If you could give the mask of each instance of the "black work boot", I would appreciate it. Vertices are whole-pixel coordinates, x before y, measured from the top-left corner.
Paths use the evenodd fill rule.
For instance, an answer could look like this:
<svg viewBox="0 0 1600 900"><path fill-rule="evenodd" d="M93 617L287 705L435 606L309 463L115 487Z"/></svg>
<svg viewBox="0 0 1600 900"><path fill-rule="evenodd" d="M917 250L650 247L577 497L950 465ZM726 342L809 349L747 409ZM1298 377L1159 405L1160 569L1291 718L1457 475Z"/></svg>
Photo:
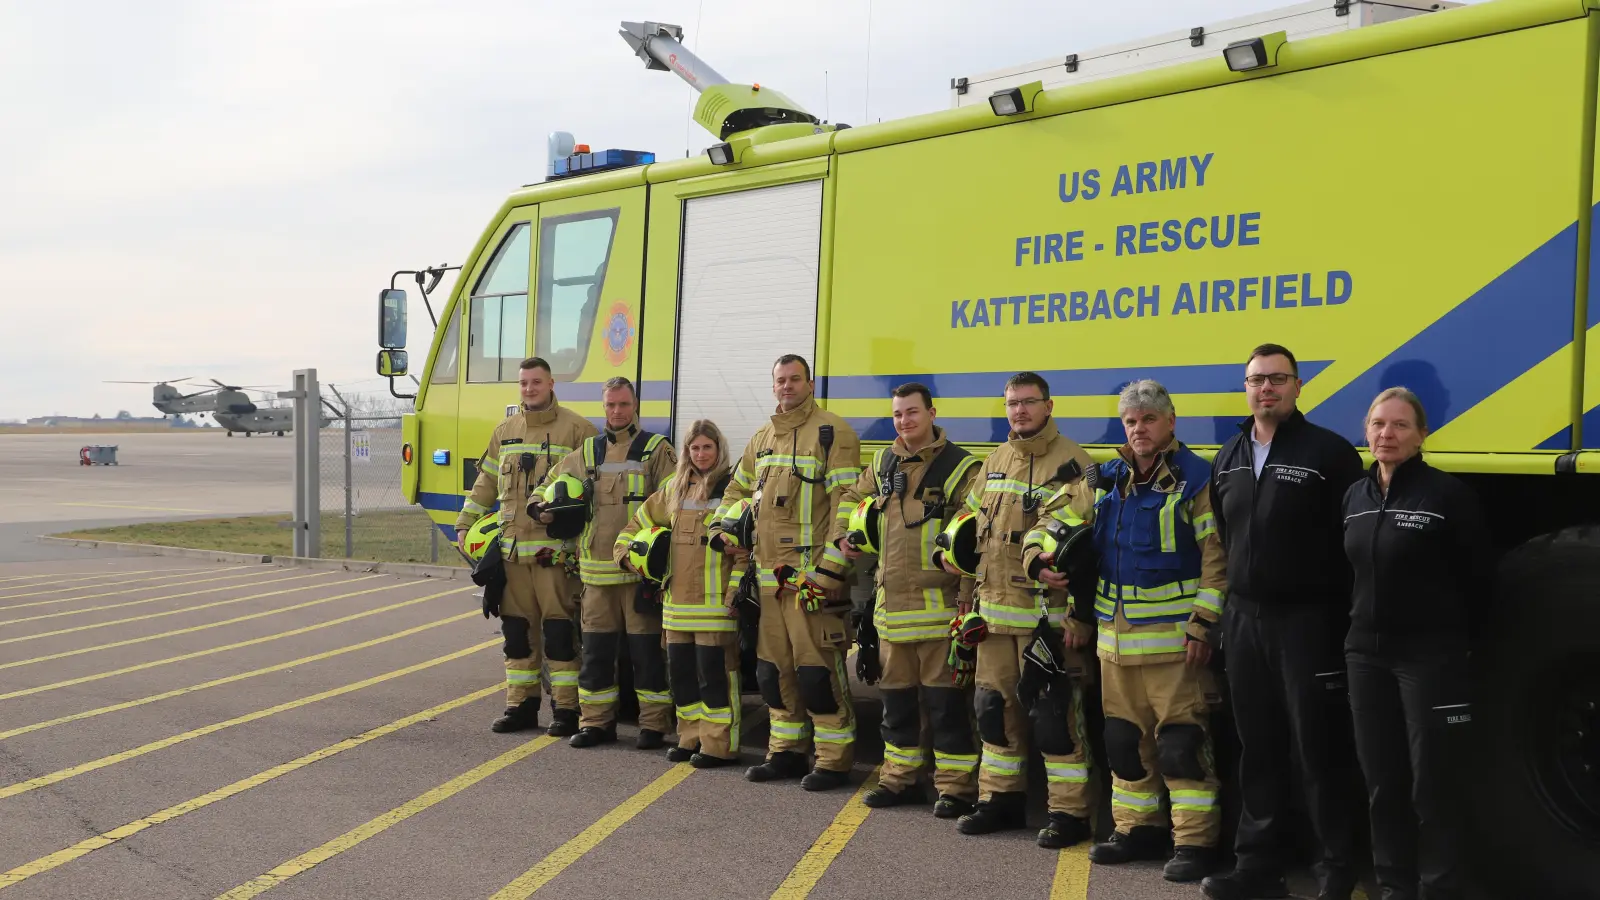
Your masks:
<svg viewBox="0 0 1600 900"><path fill-rule="evenodd" d="M925 802L926 797L916 784L900 791L896 791L886 786L879 784L863 795L863 804L870 808L888 808L896 806Z"/></svg>
<svg viewBox="0 0 1600 900"><path fill-rule="evenodd" d="M697 753L696 750L679 746L675 746L668 749L666 756L667 760L672 763L681 763L690 761Z"/></svg>
<svg viewBox="0 0 1600 900"><path fill-rule="evenodd" d="M616 730L614 724L605 728L589 726L583 727L569 740L569 745L576 748L587 748L596 746L600 744L614 742L616 738Z"/></svg>
<svg viewBox="0 0 1600 900"><path fill-rule="evenodd" d="M664 736L662 732L650 729L641 729L636 740L636 748L642 750L654 750L664 746Z"/></svg>
<svg viewBox="0 0 1600 900"><path fill-rule="evenodd" d="M970 835L983 835L1003 830L1024 828L1026 824L1025 794L1021 792L1000 792L992 795L990 799L978 801L973 811L958 820L958 831Z"/></svg>
<svg viewBox="0 0 1600 900"><path fill-rule="evenodd" d="M1217 862L1217 852L1212 848L1179 845L1175 848L1173 857L1165 864L1163 871L1165 880L1172 882L1183 883L1198 881L1215 869Z"/></svg>
<svg viewBox="0 0 1600 900"><path fill-rule="evenodd" d="M724 767L738 762L738 758L727 758L715 756L696 751L692 756L689 761L694 768L701 769L707 769Z"/></svg>
<svg viewBox="0 0 1600 900"><path fill-rule="evenodd" d="M1200 885L1203 895L1214 900L1248 900L1286 898L1289 894L1284 878L1280 875L1237 869L1228 873L1204 877Z"/></svg>
<svg viewBox="0 0 1600 900"><path fill-rule="evenodd" d="M934 805L934 816L941 819L951 819L970 814L976 808L972 801L946 794L941 794Z"/></svg>
<svg viewBox="0 0 1600 900"><path fill-rule="evenodd" d="M801 784L804 790L814 792L824 791L848 785L849 781L849 771L837 771L816 767L808 774L803 777Z"/></svg>
<svg viewBox="0 0 1600 900"><path fill-rule="evenodd" d="M497 733L506 733L538 728L539 697L522 700L516 707L508 707L503 715L492 722L491 730Z"/></svg>
<svg viewBox="0 0 1600 900"><path fill-rule="evenodd" d="M1048 821L1045 827L1038 832L1037 842L1039 846L1048 849L1057 849L1073 846L1092 837L1092 830L1088 818L1079 818L1063 812L1050 811L1048 815Z"/></svg>
<svg viewBox="0 0 1600 900"><path fill-rule="evenodd" d="M1107 841L1094 845L1089 852L1089 859L1095 864L1116 865L1141 860L1165 859L1167 855L1167 834L1165 830L1154 826L1135 826L1127 834L1119 830L1113 832Z"/></svg>
<svg viewBox="0 0 1600 900"><path fill-rule="evenodd" d="M553 719L547 730L547 735L553 737L570 737L578 732L579 715L577 710L573 709L555 708L552 714Z"/></svg>
<svg viewBox="0 0 1600 900"><path fill-rule="evenodd" d="M1329 869L1319 875L1319 890L1316 900L1350 900L1357 885L1355 878L1346 867ZM1397 895L1397 900L1407 900L1406 895Z"/></svg>
<svg viewBox="0 0 1600 900"><path fill-rule="evenodd" d="M746 773L747 781L760 782L803 777L807 771L805 755L792 751L780 751L770 755L764 763L749 768Z"/></svg>

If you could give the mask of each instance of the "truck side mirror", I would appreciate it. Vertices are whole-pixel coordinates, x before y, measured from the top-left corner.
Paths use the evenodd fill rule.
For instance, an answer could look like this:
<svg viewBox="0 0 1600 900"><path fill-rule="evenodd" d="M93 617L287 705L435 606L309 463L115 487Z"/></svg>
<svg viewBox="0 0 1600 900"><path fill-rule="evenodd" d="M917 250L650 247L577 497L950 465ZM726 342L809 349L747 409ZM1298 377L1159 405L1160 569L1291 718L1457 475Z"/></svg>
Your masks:
<svg viewBox="0 0 1600 900"><path fill-rule="evenodd" d="M380 376L397 377L406 375L408 370L408 354L405 350L387 349L379 350L377 361L377 371Z"/></svg>
<svg viewBox="0 0 1600 900"><path fill-rule="evenodd" d="M380 291L380 347L387 349L403 349L407 344L407 296L405 290L392 288Z"/></svg>

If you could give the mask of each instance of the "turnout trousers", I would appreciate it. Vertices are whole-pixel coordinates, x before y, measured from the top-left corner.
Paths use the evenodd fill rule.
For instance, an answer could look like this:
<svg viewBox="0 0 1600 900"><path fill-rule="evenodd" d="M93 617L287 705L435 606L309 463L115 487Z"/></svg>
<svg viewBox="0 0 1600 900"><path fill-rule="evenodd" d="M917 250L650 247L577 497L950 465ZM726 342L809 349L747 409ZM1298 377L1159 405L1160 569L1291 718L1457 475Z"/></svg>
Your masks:
<svg viewBox="0 0 1600 900"><path fill-rule="evenodd" d="M577 682L582 727L606 728L614 724L619 691L617 672L620 642L627 639L633 669L633 683L639 703L639 727L664 734L672 732L672 699L669 692L663 648L661 616L637 612L634 604L640 588L637 582L617 585L584 585L581 609L583 632L583 659Z"/></svg>
<svg viewBox="0 0 1600 900"><path fill-rule="evenodd" d="M815 740L815 767L833 771L848 771L854 762L855 718L844 664L850 640L842 615L827 613L807 613L789 592L780 600L773 585L762 585L756 671L758 685L770 717L769 755L780 752L806 753Z"/></svg>
<svg viewBox="0 0 1600 900"><path fill-rule="evenodd" d="M1103 660L1101 668L1107 761L1112 773L1112 813L1117 830L1127 835L1136 826L1167 827L1167 817L1160 804L1163 787L1168 793L1175 846L1215 848L1220 836L1219 782L1215 769L1205 685L1209 672L1189 669L1180 655L1172 661L1126 666Z"/></svg>
<svg viewBox="0 0 1600 900"><path fill-rule="evenodd" d="M1027 755L1031 740L1043 757L1046 774L1049 810L1087 819L1091 808L1086 726L1082 708L1082 686L1074 685L1064 701L1040 702L1031 712L1022 708L1015 691L1021 674L1022 654L1033 636L990 633L977 648L974 706L983 749L978 781L981 800L990 800L995 793L1025 793L1027 784Z"/></svg>
<svg viewBox="0 0 1600 900"><path fill-rule="evenodd" d="M573 582L561 565L542 566L535 562L505 562L506 584L501 607L501 628L503 634L508 707L514 707L528 699L539 700L542 683L547 686L552 708L578 709L579 637L574 619L576 612Z"/></svg>
<svg viewBox="0 0 1600 900"><path fill-rule="evenodd" d="M668 672L678 723L678 747L725 759L738 755L740 728L740 662L737 632L693 632L668 629L665 634Z"/></svg>
<svg viewBox="0 0 1600 900"><path fill-rule="evenodd" d="M1427 900L1450 900L1467 895L1463 828L1470 806L1461 800L1469 789L1462 763L1472 719L1466 650L1396 651L1347 650L1350 694L1358 756L1367 785L1376 881L1386 895Z"/></svg>
<svg viewBox="0 0 1600 900"><path fill-rule="evenodd" d="M931 734L934 785L939 793L970 801L977 800L977 770L979 762L971 714L971 691L954 686L948 660L949 640L929 640L899 643L884 641L879 645L882 674L879 684L883 706L881 732L885 749L879 784L898 793L915 785L919 774L929 761L922 735Z"/></svg>
<svg viewBox="0 0 1600 900"><path fill-rule="evenodd" d="M1343 660L1340 642L1347 627L1343 611L1289 603L1264 605L1230 597L1224 640L1226 672L1240 745L1239 779L1242 807L1235 843L1238 869L1280 875L1287 865L1283 845L1289 831L1291 774L1297 767L1301 773L1305 804L1319 848L1313 867L1320 880L1348 876L1352 853L1354 766L1346 695L1342 689Z"/></svg>

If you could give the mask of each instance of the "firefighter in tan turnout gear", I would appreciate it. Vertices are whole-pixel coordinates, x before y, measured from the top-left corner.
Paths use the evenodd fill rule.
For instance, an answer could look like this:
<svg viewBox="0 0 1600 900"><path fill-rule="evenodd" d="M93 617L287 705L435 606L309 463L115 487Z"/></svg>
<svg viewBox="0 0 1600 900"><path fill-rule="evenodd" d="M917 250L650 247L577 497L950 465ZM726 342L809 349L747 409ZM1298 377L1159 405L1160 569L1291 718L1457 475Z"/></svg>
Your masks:
<svg viewBox="0 0 1600 900"><path fill-rule="evenodd" d="M970 600L974 581L945 573L933 559L936 537L963 506L977 475L979 460L949 440L938 426L929 389L911 382L893 390L892 411L897 440L879 451L844 498L851 520L835 520L834 542L852 562L868 552L877 553L878 563L872 612L860 625L858 661L879 654L879 684L884 709L881 730L885 748L878 786L864 796L864 804L877 809L922 800L918 774L930 761L922 736L925 730L931 734L934 785L939 795L933 810L939 818L954 818L972 811L977 795L978 752L971 722L971 690L957 684L950 660L950 622Z"/></svg>
<svg viewBox="0 0 1600 900"><path fill-rule="evenodd" d="M711 547L731 553L753 536L753 556L760 589L757 679L771 718L767 761L748 770L745 777L758 782L801 776L805 790L824 790L846 784L853 757L856 723L844 666L850 640L845 615L849 607L844 581L848 566L840 550L827 543L836 518L849 516L841 501L846 488L855 483L861 471L857 433L841 418L815 405L810 367L802 357L787 355L777 361L772 372L778 409L747 444L712 528ZM815 740L816 766L806 775L806 752Z"/></svg>
<svg viewBox="0 0 1600 900"><path fill-rule="evenodd" d="M1092 595L1101 673L1107 759L1113 777L1112 810L1116 828L1108 841L1091 848L1090 859L1099 865L1168 857L1169 836L1161 796L1164 786L1170 799L1173 853L1163 872L1168 881L1187 882L1203 879L1214 867L1221 828L1217 778L1209 730L1210 699L1216 692L1209 664L1213 629L1220 619L1226 587L1226 559L1210 504L1211 465L1175 439L1175 410L1168 392L1156 381L1142 380L1128 384L1119 397L1119 412L1128 439L1117 458L1100 467L1092 536L1099 560L1099 578ZM1064 586L1064 576L1052 570L1053 556L1036 552L1031 541L1024 562L1048 584ZM1053 520L1073 521L1063 498L1053 498L1047 507ZM1089 591L1073 591L1087 604Z"/></svg>
<svg viewBox="0 0 1600 900"><path fill-rule="evenodd" d="M589 747L615 740L619 646L625 634L632 663L633 684L639 703L638 749L658 749L672 728L672 706L662 645L660 597L656 589L642 583L639 575L621 568L613 556L616 540L651 493L671 478L677 458L667 438L640 430L636 392L630 380L616 376L605 383L602 394L606 420L605 432L582 442L545 476L550 485L581 483L587 503L558 510L540 507L539 517L564 534L581 527L576 541L581 582L582 666L577 680L581 726L569 743L574 747Z"/></svg>
<svg viewBox="0 0 1600 900"><path fill-rule="evenodd" d="M977 646L975 711L983 749L979 773L980 800L974 813L960 817L957 828L968 835L1024 827L1029 738L1043 756L1047 781L1049 822L1038 834L1038 844L1049 849L1072 845L1089 837L1090 790L1082 691L1092 672L1077 649L1063 646L1063 629L1068 607L1065 591L1055 590L1027 576L1022 559L1024 537L1038 522L1046 500L1061 490L1069 508L1085 519L1092 514L1093 495L1085 475L1095 464L1080 446L1057 431L1047 382L1034 372L1022 372L1008 379L1003 393L1010 431L1007 441L990 453L967 500L968 510L976 516L979 565L975 608L987 624L987 637ZM960 546L940 553L941 565L959 575Z"/></svg>
<svg viewBox="0 0 1600 900"><path fill-rule="evenodd" d="M563 564L569 547L526 513L526 503L534 488L567 453L597 432L592 423L557 402L550 367L542 358L523 359L519 373L521 407L495 428L479 464L478 476L456 523L458 545L467 529L499 502L500 537L506 583L500 606L490 611L502 619L508 709L491 726L498 733L537 728L542 674L549 685L553 719L548 731L553 737L575 734L578 721L578 636L575 624L575 587Z"/></svg>
<svg viewBox="0 0 1600 900"><path fill-rule="evenodd" d="M670 762L689 762L697 768L715 768L735 762L739 748L740 710L740 664L737 617L728 602L735 564L729 555L709 550L707 533L731 477L729 457L721 431L710 420L698 420L691 425L675 475L649 497L614 544L614 558L642 576L664 583L663 603L668 675L678 721L678 743L666 753Z"/></svg>

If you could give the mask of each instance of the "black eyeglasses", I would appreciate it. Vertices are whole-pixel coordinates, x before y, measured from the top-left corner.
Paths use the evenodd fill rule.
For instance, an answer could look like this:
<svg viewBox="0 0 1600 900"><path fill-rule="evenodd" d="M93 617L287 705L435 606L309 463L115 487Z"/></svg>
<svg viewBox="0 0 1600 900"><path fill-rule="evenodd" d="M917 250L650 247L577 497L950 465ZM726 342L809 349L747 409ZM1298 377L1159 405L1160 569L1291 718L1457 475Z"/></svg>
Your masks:
<svg viewBox="0 0 1600 900"><path fill-rule="evenodd" d="M1250 386L1258 387L1269 381L1275 386L1282 386L1295 377L1292 373L1255 374L1246 376L1245 383Z"/></svg>

